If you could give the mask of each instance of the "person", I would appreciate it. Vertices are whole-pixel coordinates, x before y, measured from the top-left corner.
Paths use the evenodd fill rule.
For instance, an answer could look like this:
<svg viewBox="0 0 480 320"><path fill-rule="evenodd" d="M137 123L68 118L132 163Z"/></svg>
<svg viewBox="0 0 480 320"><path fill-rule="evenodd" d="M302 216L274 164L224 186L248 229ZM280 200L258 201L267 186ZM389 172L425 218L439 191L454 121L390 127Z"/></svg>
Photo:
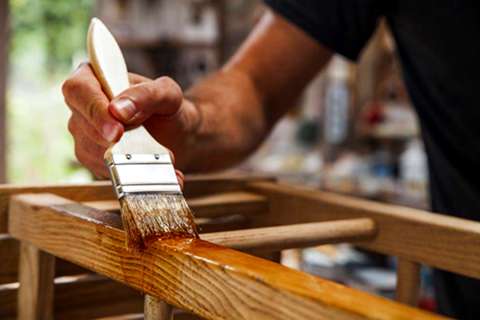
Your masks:
<svg viewBox="0 0 480 320"><path fill-rule="evenodd" d="M403 0L339 0L331 1L309 0L266 0L269 9L241 47L222 68L190 88L184 94L175 81L165 76L152 80L131 74L132 86L110 101L104 95L88 64L82 64L63 85L63 92L72 113L69 123L69 129L74 138L76 155L80 162L101 178L108 175L103 162L103 154L107 146L120 138L125 129L142 124L158 141L172 150L176 157L176 167L187 172L208 171L226 168L242 160L260 144L274 125L294 103L310 80L326 65L334 52L355 61L374 30L380 17L385 17L395 40L407 88L419 117L429 165L432 211L480 221L480 174L478 156L480 149L480 108L478 101L480 66L480 8L474 1L428 0L423 1ZM480 319L480 281L435 269L434 279L439 311L446 315L463 319Z"/></svg>

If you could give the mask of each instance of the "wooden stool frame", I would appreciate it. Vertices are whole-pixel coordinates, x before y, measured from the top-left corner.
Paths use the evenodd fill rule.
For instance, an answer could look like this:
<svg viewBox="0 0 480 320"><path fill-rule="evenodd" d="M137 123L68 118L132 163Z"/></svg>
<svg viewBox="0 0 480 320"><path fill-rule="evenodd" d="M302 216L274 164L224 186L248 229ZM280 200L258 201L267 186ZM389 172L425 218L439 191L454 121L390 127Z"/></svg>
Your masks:
<svg viewBox="0 0 480 320"><path fill-rule="evenodd" d="M277 183L270 179L249 177L197 176L187 178L185 194L202 232L200 241L172 239L158 242L141 254L125 250L117 202L109 184L105 182L73 186L0 186L0 235L0 260L0 298L0 318L14 318L16 312L20 319L39 319L88 318L136 312L144 305L145 319L172 319L172 306L208 319L435 319L440 317L406 305L416 306L419 289L419 269L423 264L480 279L480 223L435 214L419 210L379 203ZM378 297L297 271L259 257L286 249L341 242L349 242L370 250L399 257L397 299L403 304ZM74 290L82 299L68 299ZM145 293L145 304L137 292ZM187 319L175 310L176 318ZM75 282L67 281L74 276Z"/></svg>

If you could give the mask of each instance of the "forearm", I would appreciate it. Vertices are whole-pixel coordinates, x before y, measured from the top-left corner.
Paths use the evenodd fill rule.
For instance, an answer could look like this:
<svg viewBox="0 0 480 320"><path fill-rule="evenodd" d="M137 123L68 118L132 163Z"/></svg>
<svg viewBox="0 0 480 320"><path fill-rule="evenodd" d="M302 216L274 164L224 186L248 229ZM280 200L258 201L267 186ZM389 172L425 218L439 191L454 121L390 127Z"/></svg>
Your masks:
<svg viewBox="0 0 480 320"><path fill-rule="evenodd" d="M242 160L256 148L266 136L278 117L268 112L264 98L248 75L238 70L229 69L217 72L199 83L186 92L186 99L193 104L197 111L199 120L197 125L191 131L183 158L187 160L184 166L185 171L209 171L223 169L233 165Z"/></svg>
<svg viewBox="0 0 480 320"><path fill-rule="evenodd" d="M187 91L185 103L197 114L197 125L190 127L186 146L180 150L184 164L181 168L187 171L204 171L222 169L241 161L260 144L278 119L285 114L299 96L306 85L329 60L332 53L314 41L282 18L267 12L250 36L222 70L204 80Z"/></svg>

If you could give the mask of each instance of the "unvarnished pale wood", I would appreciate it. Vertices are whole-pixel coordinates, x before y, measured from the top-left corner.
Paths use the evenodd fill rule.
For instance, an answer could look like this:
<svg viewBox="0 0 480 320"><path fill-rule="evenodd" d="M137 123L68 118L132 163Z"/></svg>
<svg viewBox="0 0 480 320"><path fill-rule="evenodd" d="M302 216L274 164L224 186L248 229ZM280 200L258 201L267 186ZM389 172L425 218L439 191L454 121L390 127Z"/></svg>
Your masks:
<svg viewBox="0 0 480 320"><path fill-rule="evenodd" d="M12 195L23 193L44 193L44 192L56 194L62 197L65 197L75 201L104 200L116 199L110 182L96 182L86 185L39 185L26 186L14 185L0 185L0 234L7 232L7 216L9 197Z"/></svg>
<svg viewBox="0 0 480 320"><path fill-rule="evenodd" d="M145 296L144 309L144 320L173 320L173 308L169 305L163 301L153 296L146 294Z"/></svg>
<svg viewBox="0 0 480 320"><path fill-rule="evenodd" d="M270 210L267 214L258 216L253 222L256 227L298 223L367 217L374 220L378 230L376 237L370 242L359 245L371 250L390 255L472 277L480 278L480 223L414 209L375 202L304 188L278 184L260 182L251 184L249 190L265 195L269 199Z"/></svg>
<svg viewBox="0 0 480 320"><path fill-rule="evenodd" d="M199 240L165 240L154 243L143 253L126 252L124 244L124 234L114 220L117 215L90 209L53 195L20 195L13 198L10 210L10 232L15 238L26 239L42 249L134 287L178 307L191 311L210 319L219 319L227 317L233 319L436 319L436 316L377 297L373 296L251 256Z"/></svg>
<svg viewBox="0 0 480 320"><path fill-rule="evenodd" d="M18 266L20 253L20 248L19 241L10 237L9 235L0 235L0 284L13 283L18 281ZM86 273L86 270L62 259L56 259L55 275L56 277L70 275L76 275Z"/></svg>
<svg viewBox="0 0 480 320"><path fill-rule="evenodd" d="M421 284L420 280L420 273L421 265L415 262L413 262L403 259L398 259L397 274L396 300L402 303L410 305L415 307L418 305L418 301L419 297Z"/></svg>
<svg viewBox="0 0 480 320"><path fill-rule="evenodd" d="M20 287L18 291L18 305L17 312L19 320L49 320L53 319L54 278L55 262L55 257L47 253L42 251L30 244L23 241L21 244L20 256L19 277Z"/></svg>
<svg viewBox="0 0 480 320"><path fill-rule="evenodd" d="M195 217L212 218L228 215L241 214L252 215L264 213L268 210L268 204L265 197L251 193L245 192L228 192L216 194L200 196L187 199L189 206L195 214ZM94 201L82 202L86 205L100 210L109 211L119 210L120 209L118 200L108 200L106 201Z"/></svg>
<svg viewBox="0 0 480 320"><path fill-rule="evenodd" d="M374 222L370 219L366 218L361 218L357 219L345 220L326 222L301 224L273 227L259 228L204 234L202 239L207 239L211 242L231 248L244 251L274 251L295 248L302 248L316 245L367 240L372 238L375 234L376 230Z"/></svg>

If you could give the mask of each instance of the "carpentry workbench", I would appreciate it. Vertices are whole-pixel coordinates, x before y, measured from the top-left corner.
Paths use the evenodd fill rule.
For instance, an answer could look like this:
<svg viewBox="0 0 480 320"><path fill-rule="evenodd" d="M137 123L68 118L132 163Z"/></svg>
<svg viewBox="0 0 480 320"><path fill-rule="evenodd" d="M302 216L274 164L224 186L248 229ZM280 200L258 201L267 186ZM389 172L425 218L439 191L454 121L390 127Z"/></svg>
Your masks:
<svg viewBox="0 0 480 320"><path fill-rule="evenodd" d="M419 288L419 272L421 263L480 279L480 223L430 213L413 209L383 204L276 183L272 179L250 177L199 176L187 178L185 193L201 231L201 240L160 240L142 253L126 251L117 201L109 183L103 182L72 186L0 186L0 247L0 318L39 319L87 319L141 312L145 309L145 319L170 319L173 313L176 319L195 319L193 314L209 319L436 319L441 317L415 309ZM263 258L273 258L280 250L341 242L353 243L364 248L399 258L397 302L378 297L291 269Z"/></svg>

